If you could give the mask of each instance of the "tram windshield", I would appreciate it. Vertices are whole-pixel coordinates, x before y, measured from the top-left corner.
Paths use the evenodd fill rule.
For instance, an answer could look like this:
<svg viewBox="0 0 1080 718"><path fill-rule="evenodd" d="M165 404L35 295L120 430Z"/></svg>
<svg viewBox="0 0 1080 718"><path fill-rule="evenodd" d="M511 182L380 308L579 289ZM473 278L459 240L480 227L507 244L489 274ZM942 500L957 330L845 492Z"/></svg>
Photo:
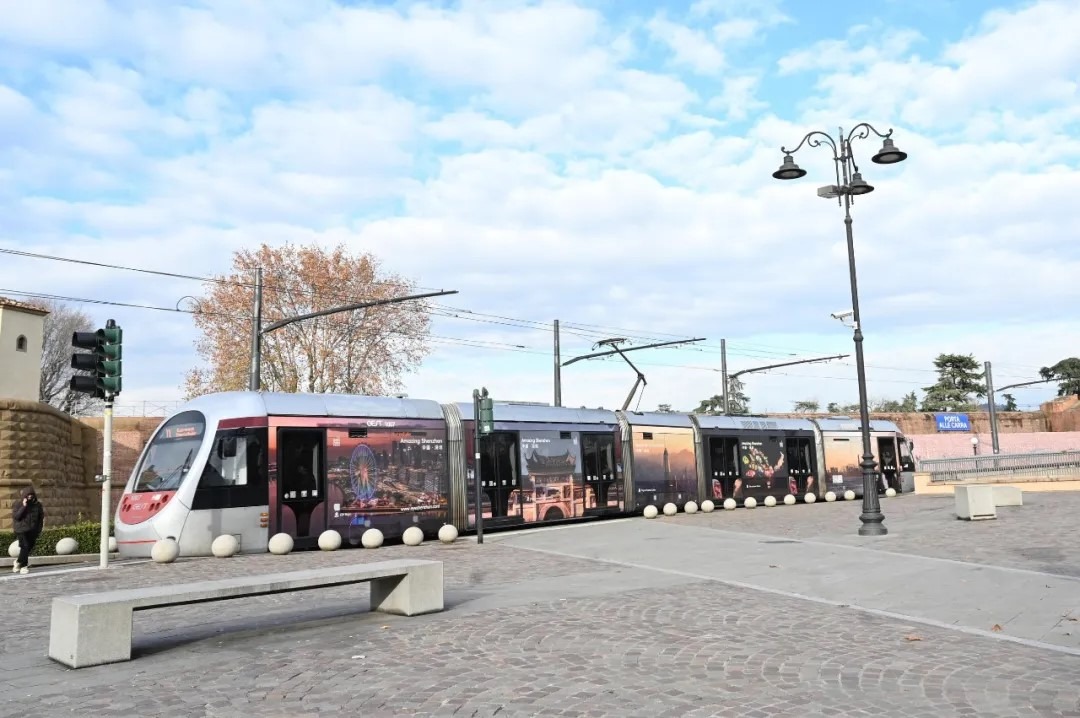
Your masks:
<svg viewBox="0 0 1080 718"><path fill-rule="evenodd" d="M133 490L138 492L177 490L190 469L202 443L205 431L205 418L199 411L188 411L177 415L167 421L153 438L137 470L137 480Z"/></svg>

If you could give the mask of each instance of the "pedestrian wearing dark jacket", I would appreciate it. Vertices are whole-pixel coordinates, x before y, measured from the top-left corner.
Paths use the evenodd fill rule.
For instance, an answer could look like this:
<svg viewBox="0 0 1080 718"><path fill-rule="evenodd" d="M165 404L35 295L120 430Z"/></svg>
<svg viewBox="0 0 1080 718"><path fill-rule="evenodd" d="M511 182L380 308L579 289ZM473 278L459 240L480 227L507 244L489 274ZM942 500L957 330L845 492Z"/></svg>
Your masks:
<svg viewBox="0 0 1080 718"><path fill-rule="evenodd" d="M21 492L21 498L13 508L13 529L17 537L20 548L20 553L13 565L13 572L25 574L29 572L29 557L43 528L45 512L32 487L24 487Z"/></svg>

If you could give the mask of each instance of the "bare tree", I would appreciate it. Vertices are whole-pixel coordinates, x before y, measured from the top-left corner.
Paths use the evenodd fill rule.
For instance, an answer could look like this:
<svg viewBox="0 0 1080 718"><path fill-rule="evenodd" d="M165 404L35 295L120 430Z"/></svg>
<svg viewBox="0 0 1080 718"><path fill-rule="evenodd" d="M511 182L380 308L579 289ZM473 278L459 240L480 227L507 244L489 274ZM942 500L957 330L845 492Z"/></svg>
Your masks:
<svg viewBox="0 0 1080 718"><path fill-rule="evenodd" d="M77 331L93 331L93 321L90 316L81 310L56 301L40 300L34 303L48 311L44 321L43 346L39 400L70 414L77 415L90 413L101 406L101 401L87 394L70 391L70 379L74 371L71 367L71 356L74 350L71 346L72 334Z"/></svg>
<svg viewBox="0 0 1080 718"><path fill-rule="evenodd" d="M350 303L409 295L415 285L401 276L381 271L377 258L370 253L350 254L344 245L328 248L287 244L276 248L264 244L257 248L235 251L232 273L209 281L206 295L196 300L193 319L203 333L195 347L206 364L187 373L185 390L188 398L215 391L244 390L248 384L250 320L253 269L263 267L266 279L263 312L268 322ZM264 337L262 346L263 388L271 391L386 395L400 390L402 374L416 368L428 353L429 307L424 301L407 304L388 305L307 320L292 324Z"/></svg>

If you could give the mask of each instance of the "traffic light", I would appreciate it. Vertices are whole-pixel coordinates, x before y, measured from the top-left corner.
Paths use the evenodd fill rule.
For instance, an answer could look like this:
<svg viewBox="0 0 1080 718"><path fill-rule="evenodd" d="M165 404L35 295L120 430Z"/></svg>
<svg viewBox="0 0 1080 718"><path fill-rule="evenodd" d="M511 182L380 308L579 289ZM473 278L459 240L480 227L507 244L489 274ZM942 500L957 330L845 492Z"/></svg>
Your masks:
<svg viewBox="0 0 1080 718"><path fill-rule="evenodd" d="M479 433L482 435L488 435L494 432L493 401L487 393L485 388L479 400Z"/></svg>
<svg viewBox="0 0 1080 718"><path fill-rule="evenodd" d="M90 394L98 398L108 398L118 395L122 388L122 329L111 319L106 322L106 327L92 332L73 332L72 347L91 350L87 352L77 352L72 355L71 366L74 370L90 372L90 376L76 375L72 376L70 383L71 390Z"/></svg>

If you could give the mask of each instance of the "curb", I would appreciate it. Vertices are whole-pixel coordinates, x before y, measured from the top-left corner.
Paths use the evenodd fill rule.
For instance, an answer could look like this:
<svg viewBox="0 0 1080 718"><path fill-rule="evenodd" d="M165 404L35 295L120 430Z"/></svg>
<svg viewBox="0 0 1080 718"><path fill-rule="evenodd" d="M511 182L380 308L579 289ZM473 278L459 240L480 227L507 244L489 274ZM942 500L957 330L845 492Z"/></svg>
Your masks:
<svg viewBox="0 0 1080 718"><path fill-rule="evenodd" d="M91 554L75 554L59 556L58 555L48 556L30 556L31 568L35 565L41 566L52 565L59 565L97 561L100 559L100 553L95 553ZM0 560L0 567L10 568L16 559L5 557ZM119 557L118 552L111 552L109 556L111 560Z"/></svg>

